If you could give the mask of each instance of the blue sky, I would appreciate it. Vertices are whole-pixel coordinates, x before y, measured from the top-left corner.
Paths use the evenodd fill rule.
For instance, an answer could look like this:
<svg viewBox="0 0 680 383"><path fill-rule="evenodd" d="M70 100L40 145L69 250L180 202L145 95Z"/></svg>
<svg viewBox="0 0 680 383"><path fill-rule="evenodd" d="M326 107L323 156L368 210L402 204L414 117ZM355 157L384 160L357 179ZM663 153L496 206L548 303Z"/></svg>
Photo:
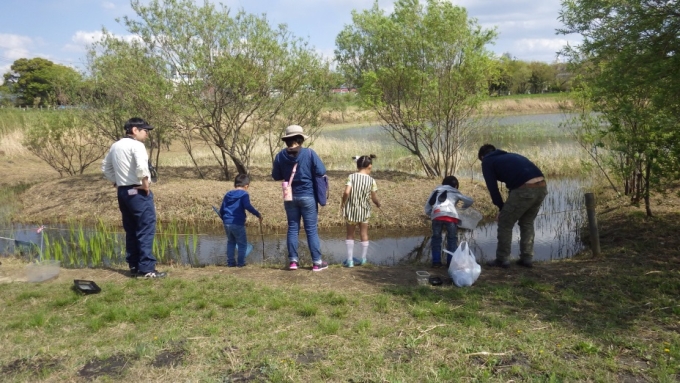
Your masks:
<svg viewBox="0 0 680 383"><path fill-rule="evenodd" d="M85 57L85 46L100 37L102 26L119 36L129 35L123 25L115 21L118 17L135 15L129 4L129 0L0 0L0 74L7 72L13 61L20 58L43 57L60 64L82 68ZM558 21L561 0L450 0L455 4L466 8L470 16L476 18L481 25L488 28L496 27L499 33L495 45L488 47L499 55L507 51L520 60L553 62L556 58L556 52L566 43L578 43L580 37L556 35L554 30L562 25ZM285 23L294 34L307 40L322 54L332 57L336 37L345 25L351 23L351 11L370 8L374 0L222 0L221 2L234 10L243 9L248 13L265 14L272 25ZM393 0L379 0L380 7L391 13Z"/></svg>

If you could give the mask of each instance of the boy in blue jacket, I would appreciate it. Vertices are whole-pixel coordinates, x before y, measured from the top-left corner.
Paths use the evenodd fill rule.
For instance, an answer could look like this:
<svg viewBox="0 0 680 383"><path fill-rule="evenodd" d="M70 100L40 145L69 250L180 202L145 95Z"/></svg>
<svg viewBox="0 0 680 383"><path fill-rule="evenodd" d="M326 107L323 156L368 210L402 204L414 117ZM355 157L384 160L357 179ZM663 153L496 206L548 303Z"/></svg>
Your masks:
<svg viewBox="0 0 680 383"><path fill-rule="evenodd" d="M246 210L257 217L262 223L262 216L252 205L250 201L248 192L250 180L248 175L240 174L235 178L234 185L234 189L226 193L219 211L219 214L223 221L225 230L227 237L227 267L234 267L236 266L241 267L245 266L245 261L247 246L247 236L245 227L246 215ZM238 259L235 261L235 252L238 244Z"/></svg>

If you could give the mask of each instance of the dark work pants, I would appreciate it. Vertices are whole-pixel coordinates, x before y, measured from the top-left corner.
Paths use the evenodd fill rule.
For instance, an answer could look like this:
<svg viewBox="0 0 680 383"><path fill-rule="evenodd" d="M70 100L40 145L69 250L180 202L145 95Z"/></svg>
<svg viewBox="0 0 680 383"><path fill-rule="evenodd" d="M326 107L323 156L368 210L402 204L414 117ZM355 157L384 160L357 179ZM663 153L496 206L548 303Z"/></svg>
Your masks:
<svg viewBox="0 0 680 383"><path fill-rule="evenodd" d="M156 260L152 253L152 249L155 232L156 222L156 214L153 199L153 193L149 191L149 195L146 195L144 191L140 191L135 195L129 195L129 190L134 188L131 186L118 187L118 202L122 217L123 226L126 233L126 259L131 269L135 268L141 273L147 273L155 270Z"/></svg>
<svg viewBox="0 0 680 383"><path fill-rule="evenodd" d="M510 256L512 239L512 231L515 223L518 223L520 230L520 259L526 261L532 261L534 253L534 239L535 235L534 222L540 209L541 205L547 194L547 186L535 188L521 188L512 190L504 204L503 208L500 212L498 219L497 234L498 242L496 254L496 259L501 262L507 262Z"/></svg>

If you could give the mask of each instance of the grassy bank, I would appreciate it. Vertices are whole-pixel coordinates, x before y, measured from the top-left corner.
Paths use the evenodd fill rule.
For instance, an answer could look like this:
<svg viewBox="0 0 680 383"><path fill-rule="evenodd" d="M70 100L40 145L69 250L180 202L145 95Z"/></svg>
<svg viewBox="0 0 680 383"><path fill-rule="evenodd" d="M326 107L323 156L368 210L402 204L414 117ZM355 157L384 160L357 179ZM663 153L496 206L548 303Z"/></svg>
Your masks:
<svg viewBox="0 0 680 383"><path fill-rule="evenodd" d="M5 381L191 381L214 382L261 381L281 382L358 381L440 382L444 381L627 382L639 381L674 382L680 377L680 269L677 198L665 200L665 210L652 219L643 219L640 210L615 200L601 204L620 207L600 215L603 256L539 264L533 269L485 270L472 288L416 286L414 269L407 267L365 267L350 269L334 267L317 274L304 269L296 272L250 266L239 270L215 267L201 269L171 268L169 279L156 281L131 280L115 270L100 269L62 270L58 279L38 284L20 283L24 264L6 257L0 267L0 281L16 281L4 285L0 300L0 338L5 346L0 356L0 373ZM71 289L73 279L93 279L103 288L99 295L82 296Z"/></svg>

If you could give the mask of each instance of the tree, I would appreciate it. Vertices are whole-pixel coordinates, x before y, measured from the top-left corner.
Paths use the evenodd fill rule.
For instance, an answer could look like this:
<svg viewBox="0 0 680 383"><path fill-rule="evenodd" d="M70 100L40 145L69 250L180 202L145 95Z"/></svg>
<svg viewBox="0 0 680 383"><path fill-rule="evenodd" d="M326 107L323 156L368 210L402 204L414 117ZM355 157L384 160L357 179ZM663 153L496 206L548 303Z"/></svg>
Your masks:
<svg viewBox="0 0 680 383"><path fill-rule="evenodd" d="M209 144L227 179L231 178L228 165L231 161L239 173L248 173L251 153L255 145L265 137L279 137L285 126L293 123L305 125L312 134L326 93L329 73L328 64L303 41L294 37L284 25L272 29L264 16L254 16L241 11L231 18L228 8L207 2L198 7L192 0L153 0L144 5L139 0L133 0L131 4L140 19L124 18L125 23L130 32L139 35L150 54L164 62L173 75L175 87L170 96L173 103L183 106L177 109L185 114L177 118L186 122L192 121L196 129L192 130ZM270 140L280 145L280 141Z"/></svg>
<svg viewBox="0 0 680 383"><path fill-rule="evenodd" d="M82 80L81 75L72 68L54 63L46 59L40 58L27 59L23 58L15 61L10 67L10 71L4 74L5 85L17 98L18 103L23 106L40 106L67 105L71 103L72 94Z"/></svg>
<svg viewBox="0 0 680 383"><path fill-rule="evenodd" d="M594 111L601 113L599 121L585 114L581 120L595 122L584 126L586 135L594 146L608 149L610 156L610 167L624 184L624 189L634 204L644 199L647 215L651 216L650 193L651 189L664 190L669 181L677 178L680 131L680 80L676 73L680 58L680 43L676 37L680 28L680 14L674 1L654 0L629 1L581 0L564 0L560 17L565 26L561 33L580 33L585 38L580 46L566 48L564 52L581 75L579 87Z"/></svg>
<svg viewBox="0 0 680 383"><path fill-rule="evenodd" d="M24 146L58 172L61 176L82 174L93 163L99 161L109 147L106 146L107 140L95 131L87 128L86 120L82 118L82 111L72 110L46 112L37 116L34 124L28 128L24 142Z"/></svg>
<svg viewBox="0 0 680 383"><path fill-rule="evenodd" d="M127 41L117 38L104 30L102 39L89 47L87 68L90 76L89 81L80 94L83 103L89 107L85 111L85 116L100 133L113 142L123 135L123 125L130 117L141 117L150 122L154 127L149 141L150 155L159 171L159 166L161 143L170 143L178 128L177 109L182 106L171 99L174 89L170 71L166 63L154 54L138 40Z"/></svg>
<svg viewBox="0 0 680 383"><path fill-rule="evenodd" d="M353 23L345 27L336 39L336 60L349 82L357 85L363 102L375 111L384 122L383 128L401 145L417 157L428 176L440 176L453 174L459 166L461 149L469 138L474 125L473 114L486 94L489 79L494 76L494 64L491 53L484 48L495 38L495 31L482 29L474 19L469 19L464 9L443 1L429 0L426 7L417 0L397 0L392 14L386 16L376 1L370 10L352 13Z"/></svg>
<svg viewBox="0 0 680 383"><path fill-rule="evenodd" d="M677 1L659 0L639 0L635 1L619 0L563 0L560 18L565 27L557 31L564 34L579 33L584 37L581 45L564 51L572 58L580 56L592 61L595 65L615 59L625 60L629 64L620 66L621 73L626 73L633 85L646 84L655 86L659 91L651 101L658 107L669 110L676 118L680 118L680 78L677 74L677 68L680 68L680 9Z"/></svg>

